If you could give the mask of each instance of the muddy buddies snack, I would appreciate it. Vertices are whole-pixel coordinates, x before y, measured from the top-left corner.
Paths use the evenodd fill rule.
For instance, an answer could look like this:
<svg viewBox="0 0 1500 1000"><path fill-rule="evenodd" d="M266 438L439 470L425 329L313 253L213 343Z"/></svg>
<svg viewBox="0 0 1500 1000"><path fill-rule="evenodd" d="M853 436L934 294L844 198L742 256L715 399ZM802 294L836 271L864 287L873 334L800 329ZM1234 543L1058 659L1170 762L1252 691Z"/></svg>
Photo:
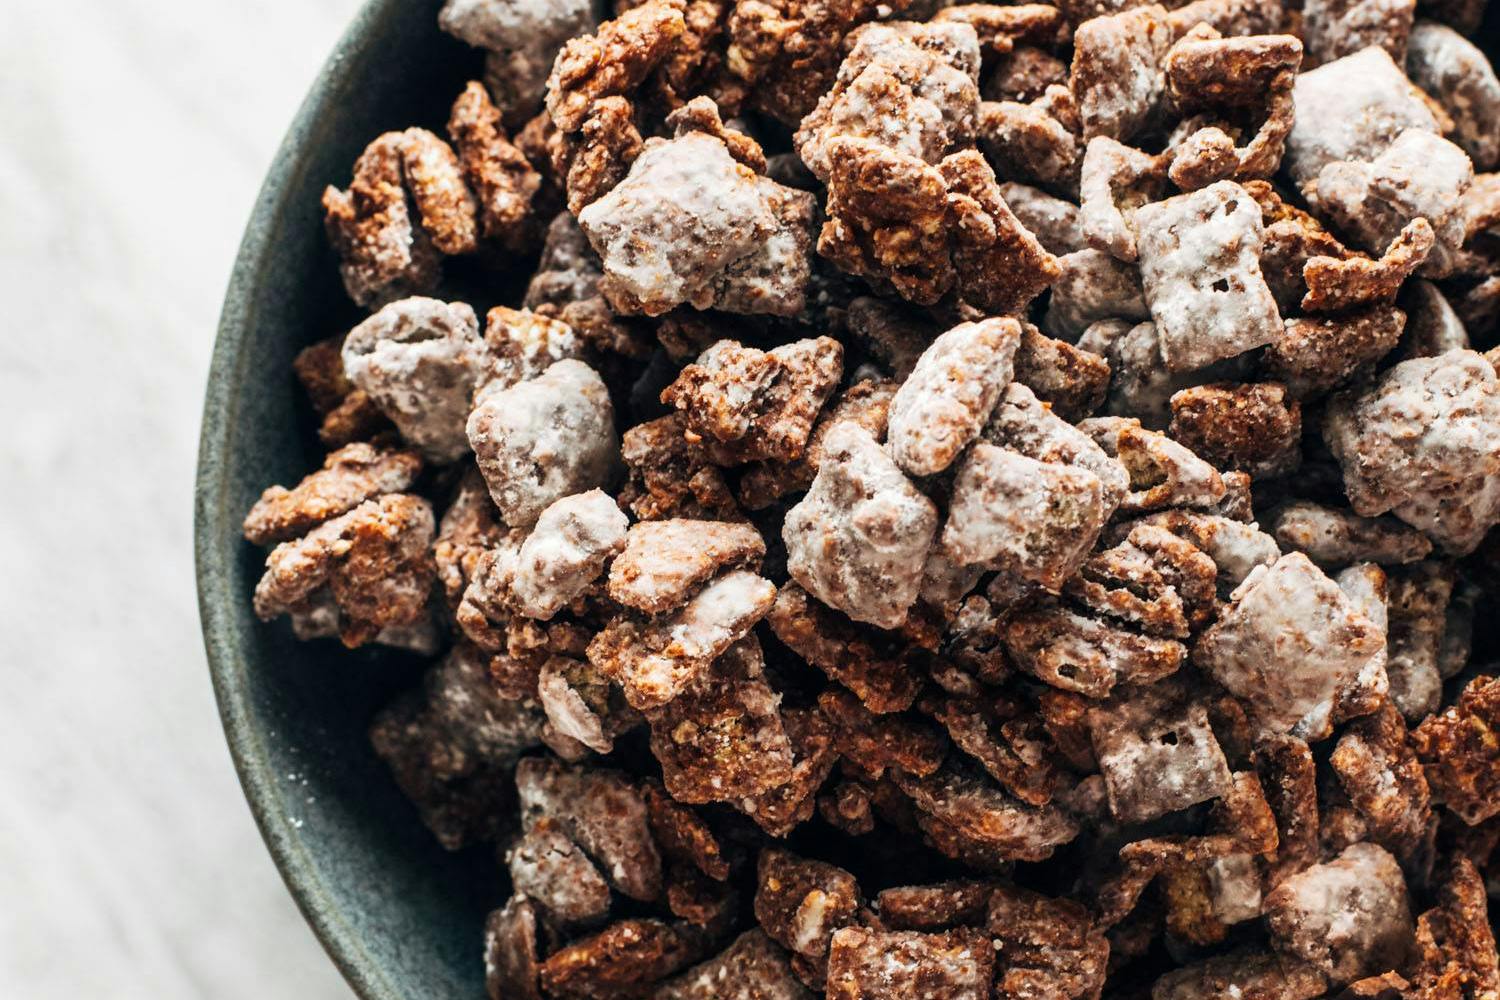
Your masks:
<svg viewBox="0 0 1500 1000"><path fill-rule="evenodd" d="M1210 0L1158 5L1119 0L1004 5L802 0L446 0L439 25L480 52L440 134L416 127L376 136L322 205L341 280L364 317L314 336L293 364L326 451L245 504L244 538L267 551L252 610L296 638L393 648L429 664L369 725L370 742L419 821L449 851L485 844L501 891L473 946L490 1000L1491 1000L1500 986L1489 904L1500 858L1500 679L1495 675L1500 516L1500 83L1473 40L1484 0ZM298 669L368 669L322 658Z"/></svg>

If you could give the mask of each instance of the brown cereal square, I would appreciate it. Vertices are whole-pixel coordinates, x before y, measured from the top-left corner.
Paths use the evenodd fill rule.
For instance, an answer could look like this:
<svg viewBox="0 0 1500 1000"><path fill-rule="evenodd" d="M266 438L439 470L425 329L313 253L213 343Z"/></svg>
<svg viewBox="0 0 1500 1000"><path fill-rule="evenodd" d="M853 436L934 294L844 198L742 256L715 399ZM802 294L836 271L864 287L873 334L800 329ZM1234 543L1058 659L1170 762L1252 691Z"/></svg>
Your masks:
<svg viewBox="0 0 1500 1000"><path fill-rule="evenodd" d="M827 996L832 1000L895 1000L902 997L941 996L950 1000L987 1000L996 956L987 936L977 931L959 930L930 934L908 931L872 931L859 928L843 928L835 935L829 958Z"/></svg>
<svg viewBox="0 0 1500 1000"><path fill-rule="evenodd" d="M1106 783L1111 811L1123 823L1143 822L1224 795L1230 788L1230 771L1211 728L1205 708L1166 684L1120 690L1104 706L1090 710L1088 718L1094 753Z"/></svg>

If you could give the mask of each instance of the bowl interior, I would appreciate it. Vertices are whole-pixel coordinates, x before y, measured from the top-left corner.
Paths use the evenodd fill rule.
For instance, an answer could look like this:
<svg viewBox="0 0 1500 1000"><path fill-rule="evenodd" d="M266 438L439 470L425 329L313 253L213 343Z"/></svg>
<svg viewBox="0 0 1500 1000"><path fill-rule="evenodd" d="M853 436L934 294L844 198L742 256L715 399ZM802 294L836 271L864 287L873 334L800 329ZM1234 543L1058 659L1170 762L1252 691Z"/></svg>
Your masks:
<svg viewBox="0 0 1500 1000"><path fill-rule="evenodd" d="M440 0L374 0L362 10L328 61L283 143L250 221L228 292L212 366L202 433L196 509L200 602L206 645L228 739L252 809L286 882L323 943L358 992L368 1000L469 1000L484 996L480 930L485 912L504 901L507 886L491 852L482 848L450 855L438 847L368 747L365 731L375 711L421 675L421 660L387 651L345 651L336 641L296 642L284 622L263 626L251 613L249 598L265 555L241 539L238 524L266 484L293 482L318 463L321 450L309 429L314 425L289 366L299 348L352 327L362 317L344 293L322 230L319 197L326 183L346 184L352 163L367 142L382 131L420 124L441 131L449 103L482 66L480 55L441 33L435 23Z"/></svg>

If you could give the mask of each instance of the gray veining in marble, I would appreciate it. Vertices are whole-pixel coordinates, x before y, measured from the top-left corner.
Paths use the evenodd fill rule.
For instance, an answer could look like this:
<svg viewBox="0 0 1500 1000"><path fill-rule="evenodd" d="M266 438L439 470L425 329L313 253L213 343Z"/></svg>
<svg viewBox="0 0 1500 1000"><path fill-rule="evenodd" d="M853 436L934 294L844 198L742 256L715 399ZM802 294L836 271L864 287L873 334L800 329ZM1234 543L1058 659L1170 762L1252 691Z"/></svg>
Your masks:
<svg viewBox="0 0 1500 1000"><path fill-rule="evenodd" d="M191 541L194 459L204 379L221 297L244 223L279 136L358 0L206 0L87 0L66 4L21 0L0 17L0 444L0 678L0 996L39 1000L100 996L121 1000L348 998L350 994L294 909L257 835L234 776L214 709L195 610Z"/></svg>

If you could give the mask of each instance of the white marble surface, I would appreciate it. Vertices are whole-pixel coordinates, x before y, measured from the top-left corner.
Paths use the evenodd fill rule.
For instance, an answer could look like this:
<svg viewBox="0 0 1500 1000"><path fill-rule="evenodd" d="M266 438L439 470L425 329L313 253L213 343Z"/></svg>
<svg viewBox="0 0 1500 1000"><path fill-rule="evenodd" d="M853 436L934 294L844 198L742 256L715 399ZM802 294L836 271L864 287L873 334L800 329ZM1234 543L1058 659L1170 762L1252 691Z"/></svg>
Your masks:
<svg viewBox="0 0 1500 1000"><path fill-rule="evenodd" d="M351 995L295 911L259 840L221 740L198 632L191 561L192 486L199 409L219 304L242 227L283 128L359 0L83 0L71 3L19 0L0 15L0 612L4 688L0 696L0 996L19 1000L344 999Z"/></svg>

